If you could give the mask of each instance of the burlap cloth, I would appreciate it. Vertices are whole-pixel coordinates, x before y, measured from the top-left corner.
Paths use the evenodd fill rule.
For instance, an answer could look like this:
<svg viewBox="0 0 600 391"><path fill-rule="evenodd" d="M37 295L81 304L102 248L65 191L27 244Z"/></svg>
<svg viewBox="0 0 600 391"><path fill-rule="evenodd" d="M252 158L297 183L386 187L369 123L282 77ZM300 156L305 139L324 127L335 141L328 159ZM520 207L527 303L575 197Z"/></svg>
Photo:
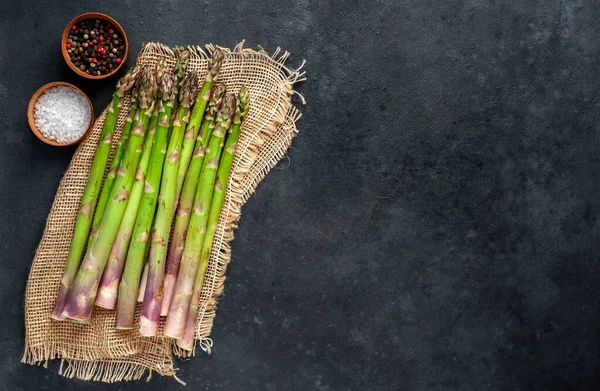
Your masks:
<svg viewBox="0 0 600 391"><path fill-rule="evenodd" d="M57 322L50 318L69 250L77 212L106 112L97 119L91 134L78 148L60 184L30 271L25 298L25 349L22 362L32 364L47 364L48 360L61 358L59 373L68 377L109 382L138 379L156 372L161 375L177 377L173 357L187 355L176 348L172 340L162 336L163 320L158 336L151 338L139 336L137 325L132 331L115 330L115 311L96 308L89 324L79 324L69 321ZM233 50L225 49L226 55L219 77L233 93L245 84L249 90L251 100L249 113L245 119L224 204L221 213L202 293L196 335L202 349L210 353L212 342L209 338L215 314L217 299L223 289L226 269L231 257L230 244L242 207L262 179L285 154L296 132L295 122L301 115L291 102L294 83L304 80L304 73L299 69L293 70L283 65L289 54L278 49L272 56L263 51L244 49L240 43ZM165 46L157 43L147 43L137 58L137 64L153 64L164 58L172 68L175 63L174 51ZM192 54L188 63L188 71L197 71L202 77L207 71L207 59L216 47L207 44L205 51L199 47L188 47ZM119 115L113 145L115 147L129 110L129 100L125 99L124 106ZM138 318L141 307L138 303Z"/></svg>

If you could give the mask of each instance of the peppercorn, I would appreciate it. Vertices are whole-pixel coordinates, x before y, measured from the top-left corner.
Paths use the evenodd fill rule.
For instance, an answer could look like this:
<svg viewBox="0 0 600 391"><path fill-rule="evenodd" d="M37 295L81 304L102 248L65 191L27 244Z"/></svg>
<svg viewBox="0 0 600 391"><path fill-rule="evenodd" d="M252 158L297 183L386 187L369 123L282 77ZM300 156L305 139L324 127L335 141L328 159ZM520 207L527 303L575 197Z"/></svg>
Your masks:
<svg viewBox="0 0 600 391"><path fill-rule="evenodd" d="M78 69L92 75L98 75L110 73L122 63L122 59L124 52L124 43L119 32L111 24L106 21L98 19L90 19L71 26L65 46L71 61Z"/></svg>

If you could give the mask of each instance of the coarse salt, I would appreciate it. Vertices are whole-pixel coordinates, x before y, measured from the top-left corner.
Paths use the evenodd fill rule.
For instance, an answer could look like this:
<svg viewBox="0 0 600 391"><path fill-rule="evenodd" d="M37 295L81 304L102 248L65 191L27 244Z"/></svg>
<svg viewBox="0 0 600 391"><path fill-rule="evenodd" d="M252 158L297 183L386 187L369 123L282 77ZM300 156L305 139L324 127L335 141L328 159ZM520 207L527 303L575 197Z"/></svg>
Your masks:
<svg viewBox="0 0 600 391"><path fill-rule="evenodd" d="M87 101L81 93L72 87L64 86L57 86L49 89L39 97L35 105L35 111L34 116L36 125L46 139L55 141L62 144L73 142L80 138L87 130L90 120L91 113Z"/></svg>

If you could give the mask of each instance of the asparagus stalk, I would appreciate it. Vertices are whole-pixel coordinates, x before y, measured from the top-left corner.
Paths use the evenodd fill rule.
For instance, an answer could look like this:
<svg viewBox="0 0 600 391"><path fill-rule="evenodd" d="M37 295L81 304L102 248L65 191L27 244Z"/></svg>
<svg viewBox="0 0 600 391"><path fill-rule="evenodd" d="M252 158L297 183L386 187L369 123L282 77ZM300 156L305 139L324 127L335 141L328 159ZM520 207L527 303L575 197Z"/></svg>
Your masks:
<svg viewBox="0 0 600 391"><path fill-rule="evenodd" d="M173 110L173 116L178 112L179 98L180 91L182 87L182 83L186 72L188 59L189 59L190 53L189 51L184 49L184 50L177 51L177 59L178 61L175 67L174 73L175 77L175 85L176 87Z"/></svg>
<svg viewBox="0 0 600 391"><path fill-rule="evenodd" d="M147 256L144 264L144 268L142 274L139 286L137 301L137 302L142 303L143 303L146 287L148 275L148 265Z"/></svg>
<svg viewBox="0 0 600 391"><path fill-rule="evenodd" d="M88 251L77 274L67 299L63 313L67 317L77 321L87 322L91 314L100 279L113 242L117 233L130 193L138 163L142 150L142 145L149 118L154 108L153 100L156 93L156 80L152 70L145 66L142 72L143 83L140 93L139 109L136 113L137 121L130 134L129 141L117 174L105 212L98 229L98 236L93 245Z"/></svg>
<svg viewBox="0 0 600 391"><path fill-rule="evenodd" d="M110 152L114 129L121 106L121 101L124 96L134 85L140 71L137 66L131 70L119 81L106 117L88 179L80 204L69 254L67 260L65 272L61 282L57 299L51 317L57 320L64 320L63 311L72 283L76 276L85 247L93 217L105 169Z"/></svg>
<svg viewBox="0 0 600 391"><path fill-rule="evenodd" d="M138 290L137 302L142 303L144 298L145 289L148 275L148 258L150 247L151 246L146 245L146 248L144 256L144 268L141 277Z"/></svg>
<svg viewBox="0 0 600 391"><path fill-rule="evenodd" d="M196 326L202 286L206 272L221 210L224 202L225 194L232 165L240 133L242 122L248 111L249 98L247 90L243 85L239 92L239 100L221 159L219 166L208 217L207 230L203 240L200 258L200 264L197 272L193 290L191 303L188 311L184 333L183 337L176 342L180 348L191 351L194 345Z"/></svg>
<svg viewBox="0 0 600 391"><path fill-rule="evenodd" d="M161 316L166 316L169 309L185 241L185 236L190 217L190 212L194 199L197 181L201 171L206 149L215 126L216 118L226 91L225 84L217 84L212 91L206 115L200 131L198 134L195 147L181 193L176 215L174 228L167 256L164 284L164 295L161 308Z"/></svg>
<svg viewBox="0 0 600 391"><path fill-rule="evenodd" d="M150 229L152 225L156 209L158 195L162 172L167 146L167 141L174 96L173 73L163 71L161 87L162 99L159 111L159 121L154 141L144 188L144 194L139 209L132 236L119 289L117 307L116 328L121 329L133 328L135 308L141 274L143 269Z"/></svg>
<svg viewBox="0 0 600 391"><path fill-rule="evenodd" d="M118 287L123 269L132 233L143 192L146 175L152 149L152 146L158 122L158 110L155 109L151 117L147 133L145 139L142 153L135 176L135 180L132 188L130 197L118 232L112 247L104 272L101 279L96 300L96 305L109 309L114 309L116 305L118 293Z"/></svg>
<svg viewBox="0 0 600 391"><path fill-rule="evenodd" d="M176 199L179 199L180 192L184 182L188 167L194 148L196 138L211 94L211 90L217 78L224 59L224 54L220 49L216 49L213 53L208 65L208 71L195 103L187 126L181 151L180 164L178 169L176 186Z"/></svg>
<svg viewBox="0 0 600 391"><path fill-rule="evenodd" d="M232 117L234 113L237 98L232 93L227 97L219 114L220 122L215 128L211 137L199 180L196 189L192 213L187 231L187 235L180 267L175 286L175 290L167 317L164 335L178 339L183 336L187 313L190 305L193 286L199 263L201 249L206 229L207 219L221 153L226 133L231 124Z"/></svg>
<svg viewBox="0 0 600 391"><path fill-rule="evenodd" d="M106 177L98 201L92 224L91 234L88 240L88 250L93 244L94 239L97 235L97 230L108 201L122 156L124 148L128 139L133 123L133 118L137 109L137 97L136 88L131 95L131 109L126 121L125 125L118 142Z"/></svg>
<svg viewBox="0 0 600 391"><path fill-rule="evenodd" d="M148 258L150 246L146 246L146 250L144 258L145 258L144 265L144 267L140 281L139 287L138 291L137 302L142 303L143 303L144 295L146 287L147 280L148 274Z"/></svg>
<svg viewBox="0 0 600 391"><path fill-rule="evenodd" d="M169 237L175 206L177 172L179 165L180 150L186 125L189 120L190 102L195 99L197 80L197 73L190 73L183 80L180 93L179 107L173 123L173 128L167 150L162 176L158 201L158 208L153 226L148 263L148 279L145 292L140 324L142 325L140 331L142 335L149 336L155 335L158 328L162 298L162 286L164 274L164 267Z"/></svg>

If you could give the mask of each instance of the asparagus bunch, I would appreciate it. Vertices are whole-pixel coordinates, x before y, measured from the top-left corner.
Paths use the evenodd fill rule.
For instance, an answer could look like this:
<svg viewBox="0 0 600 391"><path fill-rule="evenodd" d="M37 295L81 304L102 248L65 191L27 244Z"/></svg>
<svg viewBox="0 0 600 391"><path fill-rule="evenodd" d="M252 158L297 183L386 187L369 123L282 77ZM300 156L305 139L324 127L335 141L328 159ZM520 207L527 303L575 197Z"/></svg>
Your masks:
<svg viewBox="0 0 600 391"><path fill-rule="evenodd" d="M116 322L117 328L124 329L133 327L135 307L140 277L144 262L150 230L154 218L164 160L166 153L167 142L174 97L174 86L173 73L163 70L161 77L161 99L159 107L157 129L154 138L148 171L145 181L143 197L140 204L127 256L123 273L119 287Z"/></svg>
<svg viewBox="0 0 600 391"><path fill-rule="evenodd" d="M187 350L192 350L194 344L197 318L201 291L208 264L219 217L221 211L225 196L226 189L240 133L242 122L248 111L249 98L247 90L243 85L239 92L238 103L232 122L218 169L217 178L215 182L214 189L209 211L206 232L203 239L200 256L199 266L195 279L191 302L188 311L183 337L177 341L177 345L181 348Z"/></svg>
<svg viewBox="0 0 600 391"><path fill-rule="evenodd" d="M212 91L205 118L197 137L194 150L186 175L177 209L172 237L167 256L165 276L164 279L164 295L161 308L161 316L167 316L176 280L185 241L185 236L190 217L191 208L194 201L195 190L202 167L207 147L214 128L217 115L226 92L226 88L224 84L217 84Z"/></svg>
<svg viewBox="0 0 600 391"><path fill-rule="evenodd" d="M64 320L63 311L70 289L79 267L96 207L98 196L111 147L112 138L117 118L121 108L121 102L126 93L132 89L141 69L136 67L132 69L119 81L106 117L85 189L81 201L70 250L67 261L65 273L61 281L59 292L51 318L58 320Z"/></svg>
<svg viewBox="0 0 600 391"><path fill-rule="evenodd" d="M190 305L194 278L198 269L201 247L205 232L209 209L221 153L225 136L230 126L236 103L236 95L230 94L226 99L220 112L218 122L211 137L204 161L201 174L196 189L192 213L187 231L186 241L174 292L165 327L165 335L175 338L182 338L187 312Z"/></svg>
<svg viewBox="0 0 600 391"><path fill-rule="evenodd" d="M132 130L109 198L107 206L98 228L97 238L88 251L78 271L67 299L63 313L67 317L77 321L87 322L91 314L99 283L103 270L122 218L130 193L135 173L142 150L142 145L150 116L154 108L153 100L156 93L156 81L153 70L148 67L143 67L141 89L139 93L139 109L136 113L136 123Z"/></svg>
<svg viewBox="0 0 600 391"><path fill-rule="evenodd" d="M92 169L78 218L74 241L61 291L53 317L88 321L95 301L98 306L111 309L117 307L116 327L122 329L133 328L137 295L143 296L140 333L145 336L156 335L161 314L167 315L165 335L179 339L177 344L184 349L192 349L202 286L243 120L248 110L249 97L245 86L238 93L226 95L224 84L215 84L224 56L222 51L216 50L209 62L208 71L197 95L197 74L186 71L189 52L180 52L174 72L167 70L164 62L159 66L137 68L120 81L112 102ZM134 86L131 110L118 144L100 198L98 192L122 98ZM142 292L139 281L146 260L148 274L147 283ZM92 229L84 259L79 263L83 251L91 225ZM170 246L168 241L174 219L174 230Z"/></svg>

